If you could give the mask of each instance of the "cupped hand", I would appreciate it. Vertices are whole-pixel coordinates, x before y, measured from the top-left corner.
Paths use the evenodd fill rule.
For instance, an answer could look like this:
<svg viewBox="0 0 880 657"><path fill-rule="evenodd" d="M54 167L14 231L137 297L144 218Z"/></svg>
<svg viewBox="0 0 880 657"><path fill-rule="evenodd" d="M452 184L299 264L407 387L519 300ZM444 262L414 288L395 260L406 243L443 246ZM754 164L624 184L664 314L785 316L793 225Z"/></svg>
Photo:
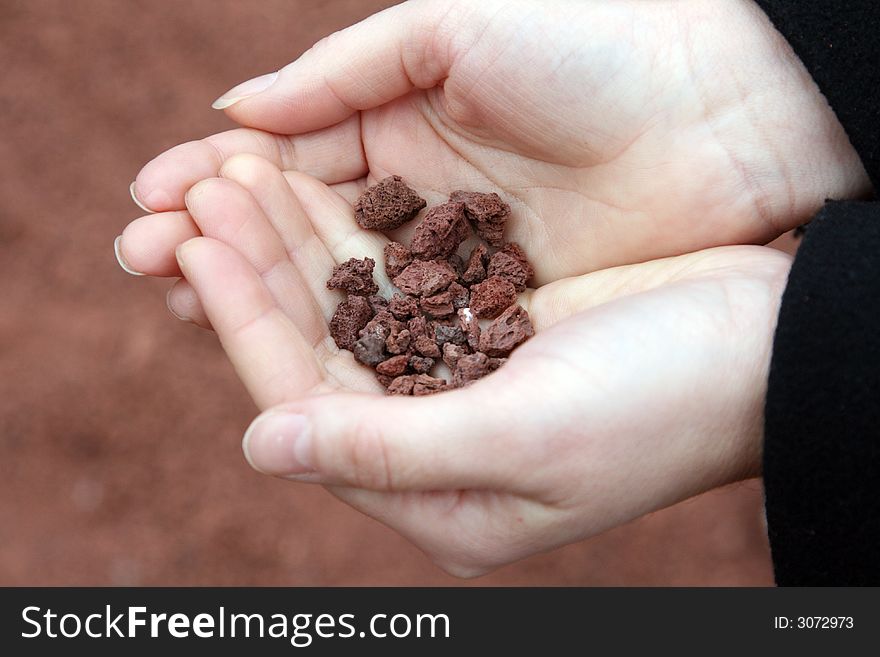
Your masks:
<svg viewBox="0 0 880 657"><path fill-rule="evenodd" d="M188 208L204 236L188 240L176 251L181 268L244 382L264 413L252 425L243 442L249 462L260 471L294 480L324 484L345 501L404 534L449 572L468 576L591 535L709 489L759 473L762 410L773 331L790 258L762 247L727 247L564 279L527 291L522 298L537 328L537 335L514 352L505 366L469 387L422 398L381 398L371 372L335 348L327 333L327 319L339 296L323 287L330 265L350 257L377 254L383 238L357 229L349 204L323 184L303 174L281 173L266 161L241 155L224 165L224 177L200 182L187 196Z"/></svg>
<svg viewBox="0 0 880 657"><path fill-rule="evenodd" d="M763 243L807 219L826 199L864 194L870 186L847 137L811 79L772 25L750 0L588 1L415 0L393 7L325 39L285 68L235 88L216 104L245 127L179 146L153 160L139 173L134 191L148 209L164 213L137 221L125 232L120 249L131 268L147 274L179 275L173 248L199 231L185 211L184 193L199 180L215 176L225 160L238 153L257 153L284 169L300 170L339 188L349 198L368 183L392 173L401 174L432 202L458 187L499 192L514 208L507 239L520 242L534 258L539 284L604 268L726 244Z"/></svg>

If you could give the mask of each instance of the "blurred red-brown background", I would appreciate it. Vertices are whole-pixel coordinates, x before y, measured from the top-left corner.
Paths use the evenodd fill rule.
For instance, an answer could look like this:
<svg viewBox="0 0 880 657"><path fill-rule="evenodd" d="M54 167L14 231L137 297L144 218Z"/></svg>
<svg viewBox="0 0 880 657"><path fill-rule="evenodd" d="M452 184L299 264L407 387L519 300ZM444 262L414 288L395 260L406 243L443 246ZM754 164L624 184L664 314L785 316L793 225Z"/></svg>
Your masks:
<svg viewBox="0 0 880 657"><path fill-rule="evenodd" d="M240 436L255 411L211 334L172 319L163 304L167 282L129 277L115 264L112 240L139 212L128 197L128 186L142 164L172 145L228 128L231 122L209 107L212 100L235 83L287 63L321 37L393 3L379 0L4 0L0 5L0 291L0 585L457 585L398 535L344 506L321 489L259 477L246 466L239 449ZM694 499L593 539L514 564L469 585L744 585L772 583L759 482L749 482Z"/></svg>

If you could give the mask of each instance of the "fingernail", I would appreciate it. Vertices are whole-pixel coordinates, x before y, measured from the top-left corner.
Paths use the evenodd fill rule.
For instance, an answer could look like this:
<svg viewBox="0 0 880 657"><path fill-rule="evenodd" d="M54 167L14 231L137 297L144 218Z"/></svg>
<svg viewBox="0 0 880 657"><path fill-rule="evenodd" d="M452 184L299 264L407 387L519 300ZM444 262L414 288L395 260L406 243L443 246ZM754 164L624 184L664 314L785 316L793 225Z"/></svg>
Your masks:
<svg viewBox="0 0 880 657"><path fill-rule="evenodd" d="M180 314L173 309L171 302L171 293L174 288L170 288L166 294L166 304L167 308L172 315L176 318L182 321L189 322L193 322L190 318Z"/></svg>
<svg viewBox="0 0 880 657"><path fill-rule="evenodd" d="M144 273L134 270L126 261L121 251L121 245L122 235L120 235L114 239L114 252L119 265L126 272L135 276L144 276Z"/></svg>
<svg viewBox="0 0 880 657"><path fill-rule="evenodd" d="M262 92L269 88L276 80L278 76L277 72L262 75L244 82L229 90L219 98L212 103L212 108L219 110L225 109L242 100Z"/></svg>
<svg viewBox="0 0 880 657"><path fill-rule="evenodd" d="M311 437L307 418L302 415L278 412L269 412L257 418L248 429L243 439L243 449L246 459L253 468L263 473L278 476L292 476L303 475L314 472L311 463Z"/></svg>
<svg viewBox="0 0 880 657"><path fill-rule="evenodd" d="M142 203L138 198L135 191L136 181L133 181L130 186L130 194L133 201L139 208L146 212L151 213L155 212Z"/></svg>

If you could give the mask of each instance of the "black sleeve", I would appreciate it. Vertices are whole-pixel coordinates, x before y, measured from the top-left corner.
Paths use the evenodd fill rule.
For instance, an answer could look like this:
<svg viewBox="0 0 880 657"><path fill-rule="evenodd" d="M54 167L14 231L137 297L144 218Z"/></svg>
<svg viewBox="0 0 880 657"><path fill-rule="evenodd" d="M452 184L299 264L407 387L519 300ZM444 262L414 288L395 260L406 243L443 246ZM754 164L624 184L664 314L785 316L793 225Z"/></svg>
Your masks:
<svg viewBox="0 0 880 657"><path fill-rule="evenodd" d="M792 267L782 304L774 343L765 414L764 472L767 519L776 579L779 585L880 585L880 203L829 202L811 223ZM880 175L880 65L878 29L880 22L880 3L875 0L757 0L807 67L845 128L876 189Z"/></svg>

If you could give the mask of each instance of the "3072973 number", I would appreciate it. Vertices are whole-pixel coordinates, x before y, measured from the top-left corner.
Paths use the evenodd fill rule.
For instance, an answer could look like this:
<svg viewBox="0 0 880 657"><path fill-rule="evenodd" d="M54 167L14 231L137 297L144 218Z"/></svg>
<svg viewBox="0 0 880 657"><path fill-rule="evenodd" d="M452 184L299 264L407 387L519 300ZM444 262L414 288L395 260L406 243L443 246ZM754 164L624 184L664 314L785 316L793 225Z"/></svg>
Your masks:
<svg viewBox="0 0 880 657"><path fill-rule="evenodd" d="M807 617L797 617L796 627L799 629L852 629L854 625L853 618L844 616L807 616Z"/></svg>

